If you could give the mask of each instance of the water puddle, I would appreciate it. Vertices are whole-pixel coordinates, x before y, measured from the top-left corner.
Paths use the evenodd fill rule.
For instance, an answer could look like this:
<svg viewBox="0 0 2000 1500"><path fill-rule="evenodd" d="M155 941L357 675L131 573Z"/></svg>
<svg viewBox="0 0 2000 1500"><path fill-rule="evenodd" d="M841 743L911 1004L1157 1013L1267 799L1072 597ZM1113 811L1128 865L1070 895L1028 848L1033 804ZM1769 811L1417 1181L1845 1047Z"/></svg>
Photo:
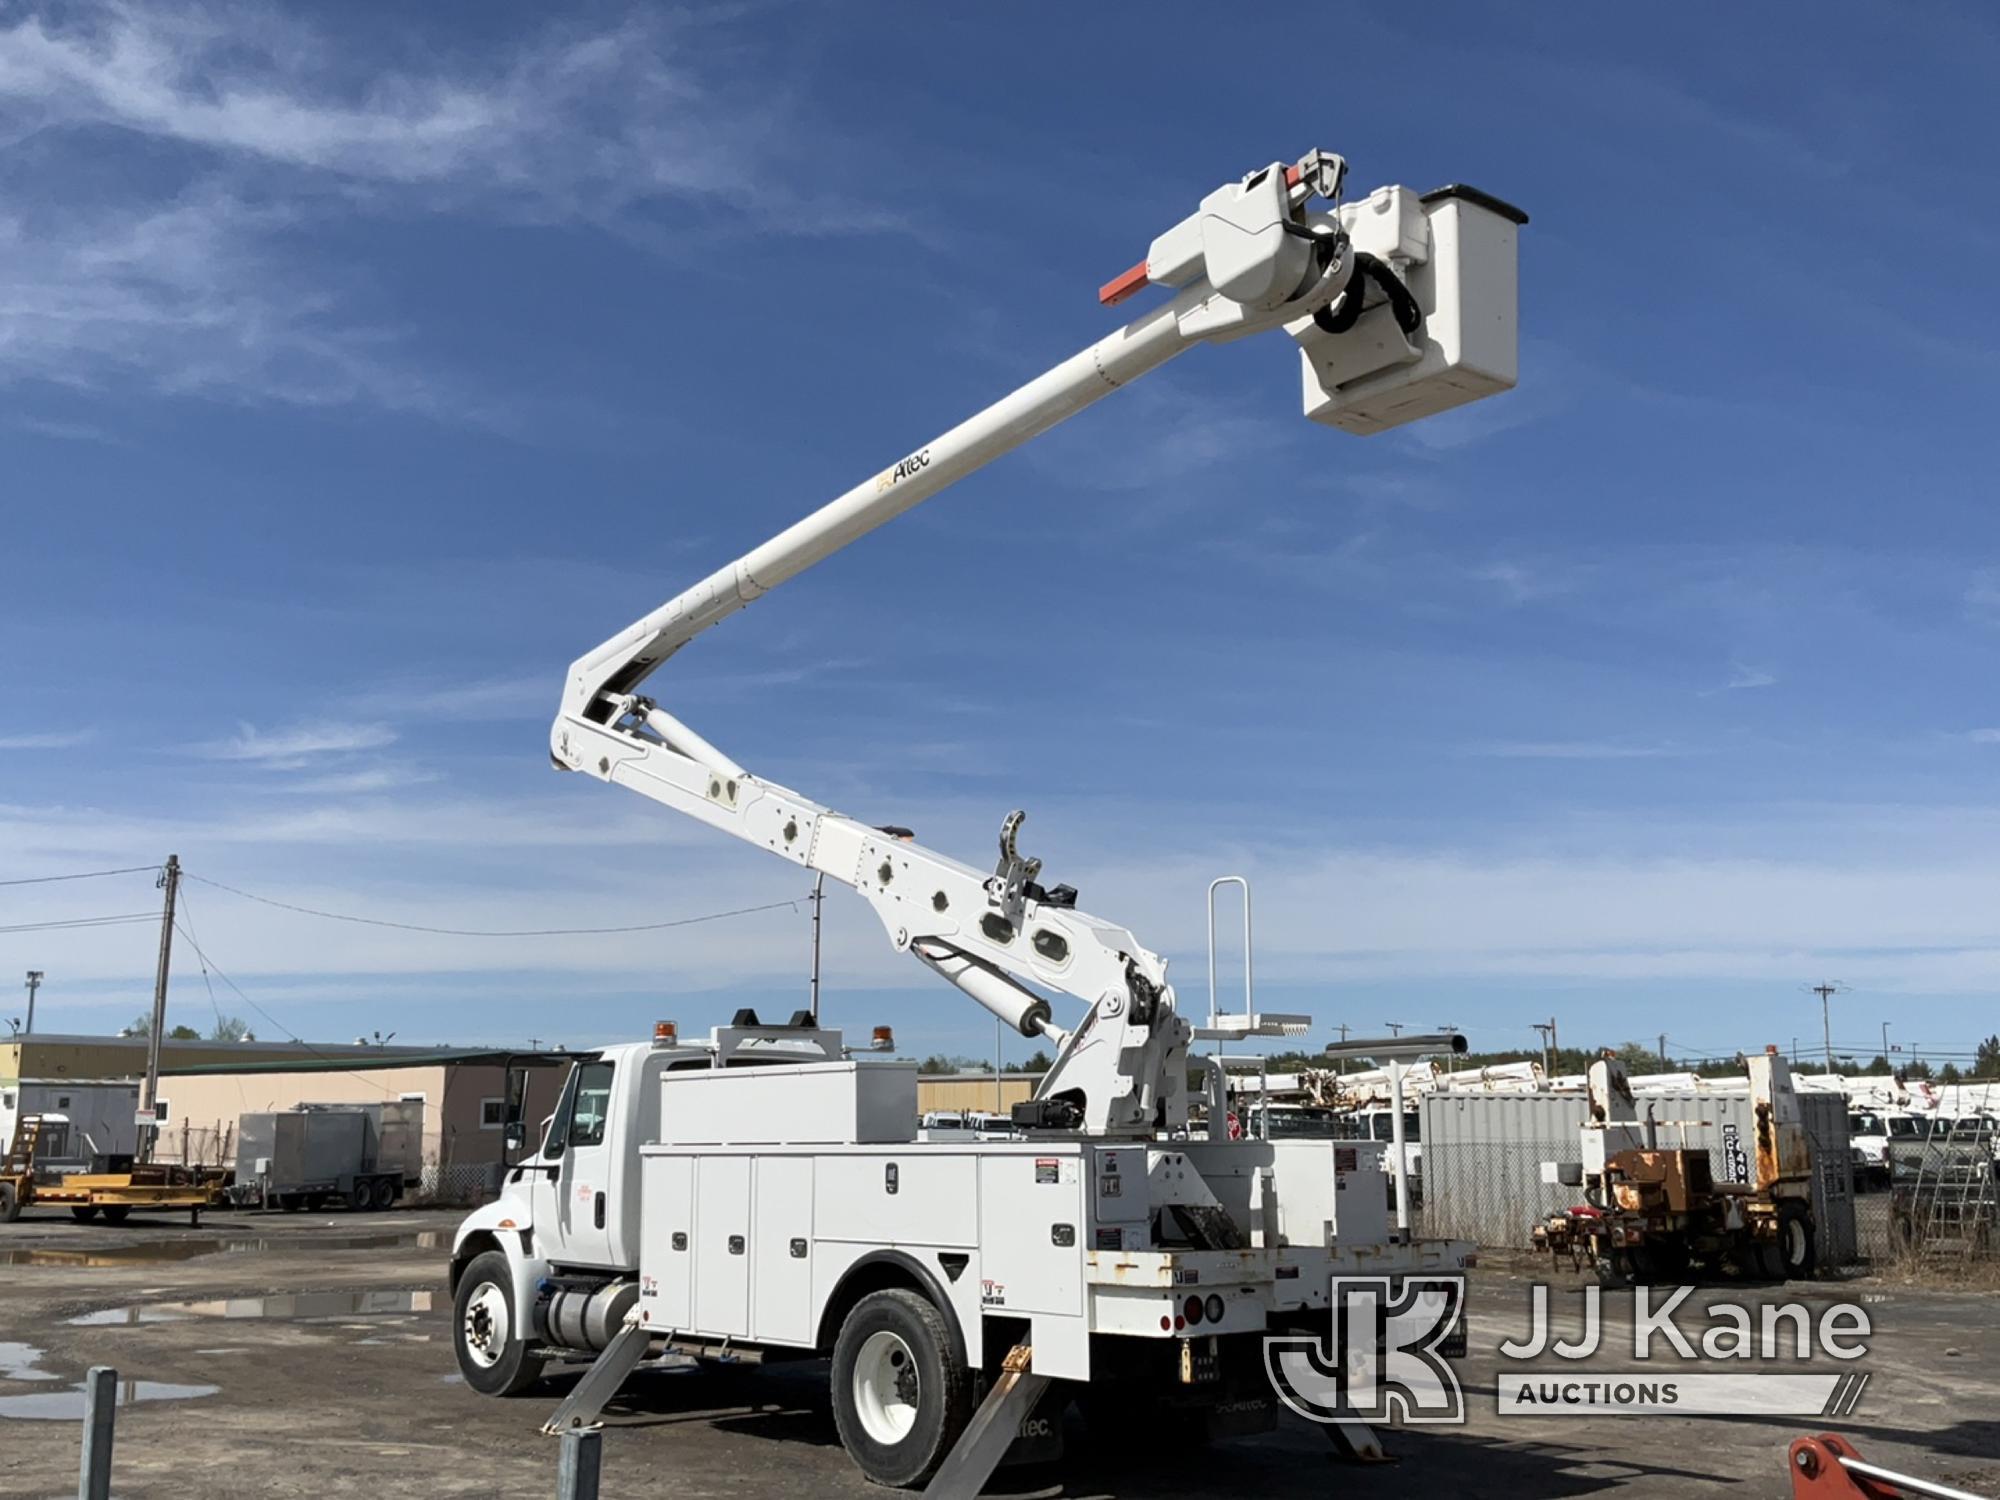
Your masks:
<svg viewBox="0 0 2000 1500"><path fill-rule="evenodd" d="M245 1297L132 1304L75 1316L66 1321L76 1326L123 1326L209 1319L303 1321L356 1317L376 1317L427 1312L432 1308L434 1291L427 1289L376 1289L290 1293Z"/></svg>
<svg viewBox="0 0 2000 1500"><path fill-rule="evenodd" d="M220 1254L239 1254L289 1250L329 1251L407 1249L449 1249L452 1233L448 1229L409 1232L319 1236L255 1236L207 1237L82 1247L41 1247L0 1249L0 1265L84 1268L107 1268L180 1262Z"/></svg>
<svg viewBox="0 0 2000 1500"><path fill-rule="evenodd" d="M25 1343L0 1341L0 1379L22 1382L46 1381L56 1379L54 1374L39 1368L39 1361L44 1353L41 1349Z"/></svg>
<svg viewBox="0 0 2000 1500"><path fill-rule="evenodd" d="M80 1383L67 1389L0 1397L0 1419L56 1421L76 1421L84 1417L86 1406L86 1387ZM127 1407L142 1403L196 1399L217 1394L219 1386L207 1384L180 1384L141 1380L125 1380L120 1383L118 1406Z"/></svg>

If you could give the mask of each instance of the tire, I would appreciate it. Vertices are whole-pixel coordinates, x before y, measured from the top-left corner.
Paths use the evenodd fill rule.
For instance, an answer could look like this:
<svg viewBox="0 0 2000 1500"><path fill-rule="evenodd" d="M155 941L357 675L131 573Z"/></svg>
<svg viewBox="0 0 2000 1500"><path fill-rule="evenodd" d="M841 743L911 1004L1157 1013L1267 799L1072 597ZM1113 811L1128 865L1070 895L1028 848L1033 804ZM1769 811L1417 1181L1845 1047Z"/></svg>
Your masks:
<svg viewBox="0 0 2000 1500"><path fill-rule="evenodd" d="M1781 1274L1787 1279L1808 1279L1816 1268L1816 1228L1807 1206L1794 1200L1784 1200L1778 1207L1777 1255Z"/></svg>
<svg viewBox="0 0 2000 1500"><path fill-rule="evenodd" d="M460 1373L469 1387L483 1395L504 1397L522 1394L540 1381L545 1361L530 1355L514 1305L511 1268L505 1253L489 1250L473 1259L460 1280L454 1303L454 1348Z"/></svg>
<svg viewBox="0 0 2000 1500"><path fill-rule="evenodd" d="M21 1212L21 1206L16 1186L10 1182L0 1182L0 1223L11 1223L17 1221Z"/></svg>
<svg viewBox="0 0 2000 1500"><path fill-rule="evenodd" d="M360 1179L353 1184L347 1197L348 1206L352 1212L367 1212L374 1204L373 1185L370 1180Z"/></svg>
<svg viewBox="0 0 2000 1500"><path fill-rule="evenodd" d="M98 1211L97 1205L73 1205L70 1210L73 1219L80 1223L89 1223L97 1217Z"/></svg>
<svg viewBox="0 0 2000 1500"><path fill-rule="evenodd" d="M107 1225L122 1225L129 1217L132 1210L129 1204L108 1204L101 1207L102 1218Z"/></svg>
<svg viewBox="0 0 2000 1500"><path fill-rule="evenodd" d="M391 1178L379 1178L374 1183L371 1195L371 1207L377 1211L384 1211L391 1208L396 1198L396 1186Z"/></svg>
<svg viewBox="0 0 2000 1500"><path fill-rule="evenodd" d="M1657 1287L1681 1284L1686 1280L1690 1269L1690 1257L1686 1241L1675 1235L1663 1235L1649 1238L1628 1251L1634 1283Z"/></svg>
<svg viewBox="0 0 2000 1500"><path fill-rule="evenodd" d="M865 1478L894 1489L919 1487L934 1474L964 1430L973 1410L972 1373L953 1355L950 1328L943 1315L927 1298L906 1289L877 1291L861 1299L845 1318L834 1345L831 1382L834 1417L842 1444Z"/></svg>

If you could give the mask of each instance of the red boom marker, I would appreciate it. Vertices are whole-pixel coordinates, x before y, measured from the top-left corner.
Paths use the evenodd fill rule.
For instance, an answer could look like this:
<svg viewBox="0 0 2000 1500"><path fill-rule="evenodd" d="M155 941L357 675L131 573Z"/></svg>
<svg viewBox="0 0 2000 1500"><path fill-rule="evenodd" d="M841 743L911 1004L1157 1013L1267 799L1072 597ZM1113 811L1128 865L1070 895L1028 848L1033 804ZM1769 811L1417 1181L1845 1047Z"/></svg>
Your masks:
<svg viewBox="0 0 2000 1500"><path fill-rule="evenodd" d="M1101 305L1115 305L1126 300L1147 286L1150 280L1147 262L1141 261L1100 288L1099 297Z"/></svg>

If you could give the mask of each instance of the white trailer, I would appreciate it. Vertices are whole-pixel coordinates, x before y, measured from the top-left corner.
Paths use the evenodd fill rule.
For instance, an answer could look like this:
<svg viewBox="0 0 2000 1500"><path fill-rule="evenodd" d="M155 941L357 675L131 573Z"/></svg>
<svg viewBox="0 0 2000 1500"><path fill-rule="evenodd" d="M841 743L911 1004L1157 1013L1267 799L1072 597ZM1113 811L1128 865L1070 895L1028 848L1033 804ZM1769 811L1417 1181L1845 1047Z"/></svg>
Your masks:
<svg viewBox="0 0 2000 1500"><path fill-rule="evenodd" d="M138 1147L139 1130L135 1121L140 1085L133 1080L23 1079L0 1084L0 1143L13 1143L20 1120L38 1117L42 1122L36 1155L36 1169L48 1175L69 1171L116 1171L130 1166Z"/></svg>
<svg viewBox="0 0 2000 1500"><path fill-rule="evenodd" d="M1157 286L1169 296L1068 360L886 468L579 658L570 668L549 742L555 766L618 784L857 891L894 946L1057 1055L1033 1097L1011 1113L1021 1141L920 1142L911 1070L845 1054L837 1036L800 1017L780 1028L744 1015L697 1048L667 1036L580 1059L534 1154L459 1232L452 1261L458 1359L469 1385L494 1395L527 1389L549 1358L604 1351L549 1425L589 1419L638 1361L660 1346L721 1360L831 1355L834 1405L846 1449L871 1480L976 1489L1028 1405L1059 1383L1229 1419L1274 1411L1259 1348L1271 1331L1326 1328L1332 1277L1346 1269L1393 1277L1462 1267L1465 1246L1416 1244L1388 1230L1373 1143L1189 1138L1190 1044L1297 1033L1305 1018L1244 1013L1193 1026L1179 1013L1164 961L1121 925L1089 914L1016 845L1023 814L1005 819L991 875L917 844L907 829L867 825L747 770L639 687L709 627L952 483L1195 345L1284 330L1298 346L1306 416L1353 433L1375 433L1512 387L1518 211L1472 188L1387 189L1344 203L1345 161L1318 151L1223 184L1098 295L1107 306ZM1065 996L1084 1011L1065 1025L1054 1007Z"/></svg>

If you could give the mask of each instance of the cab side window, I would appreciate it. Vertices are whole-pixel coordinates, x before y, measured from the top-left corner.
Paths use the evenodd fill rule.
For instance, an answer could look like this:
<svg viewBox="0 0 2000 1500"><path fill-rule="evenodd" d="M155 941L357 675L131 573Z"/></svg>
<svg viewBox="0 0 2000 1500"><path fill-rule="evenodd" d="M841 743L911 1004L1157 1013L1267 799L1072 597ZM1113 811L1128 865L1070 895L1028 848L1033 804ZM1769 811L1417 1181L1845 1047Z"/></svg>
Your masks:
<svg viewBox="0 0 2000 1500"><path fill-rule="evenodd" d="M583 1064L578 1071L568 1143L573 1147L588 1147L604 1144L614 1068L608 1061Z"/></svg>

